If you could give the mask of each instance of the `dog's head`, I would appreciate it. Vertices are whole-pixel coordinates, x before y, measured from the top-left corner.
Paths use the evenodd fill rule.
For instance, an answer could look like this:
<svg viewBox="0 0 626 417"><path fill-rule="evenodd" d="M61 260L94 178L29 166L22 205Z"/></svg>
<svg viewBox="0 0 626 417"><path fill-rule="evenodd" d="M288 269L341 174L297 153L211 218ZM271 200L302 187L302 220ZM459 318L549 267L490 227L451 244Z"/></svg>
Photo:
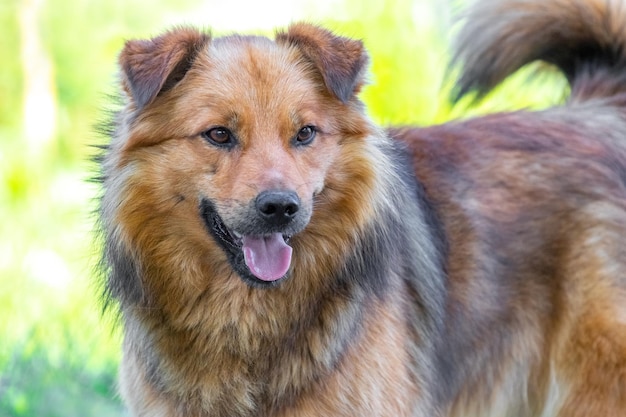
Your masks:
<svg viewBox="0 0 626 417"><path fill-rule="evenodd" d="M362 141L372 129L356 96L363 83L367 58L361 42L344 38L312 25L297 23L271 40L263 37L234 36L212 39L208 34L188 28L179 28L150 40L128 41L119 57L122 87L127 99L112 146L117 176L126 175L117 191L120 204L115 215L132 247L150 248L151 257L172 258L174 253L185 251L201 256L201 246L218 245L230 265L249 285L270 286L288 274L292 261L292 244L300 238L318 210L326 210L326 228L338 227L352 208L347 203L339 208L338 181L349 193L351 177L367 181L357 168L336 168L351 157L339 148L351 142ZM220 269L219 260L206 260L214 270Z"/></svg>

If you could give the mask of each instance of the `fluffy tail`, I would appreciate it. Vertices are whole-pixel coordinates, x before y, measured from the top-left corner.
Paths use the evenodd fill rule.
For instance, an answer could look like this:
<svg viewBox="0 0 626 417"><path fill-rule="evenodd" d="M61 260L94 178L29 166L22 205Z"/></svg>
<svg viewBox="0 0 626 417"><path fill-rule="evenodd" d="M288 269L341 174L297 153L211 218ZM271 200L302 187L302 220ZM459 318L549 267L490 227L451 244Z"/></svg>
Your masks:
<svg viewBox="0 0 626 417"><path fill-rule="evenodd" d="M474 92L481 97L522 66L536 60L541 60L556 66L565 74L571 87L570 101L582 101L594 98L603 98L626 92L626 1L620 0L484 0L476 2L467 12L455 46L453 64L461 64L462 75L457 82L455 96L457 100L469 92Z"/></svg>

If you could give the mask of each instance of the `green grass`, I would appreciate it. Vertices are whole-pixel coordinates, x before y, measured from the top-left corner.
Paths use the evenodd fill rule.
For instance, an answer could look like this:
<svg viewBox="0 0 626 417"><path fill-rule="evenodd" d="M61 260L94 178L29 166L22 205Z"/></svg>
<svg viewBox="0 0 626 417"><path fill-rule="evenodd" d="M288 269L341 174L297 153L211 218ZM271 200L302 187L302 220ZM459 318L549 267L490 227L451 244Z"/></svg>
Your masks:
<svg viewBox="0 0 626 417"><path fill-rule="evenodd" d="M46 166L46 157L37 162L17 161L4 167L6 171L2 197L9 203L0 205L0 214L4 220L0 228L0 286L0 335L0 416L122 416L122 408L116 397L114 383L119 354L119 332L102 310L92 269L97 257L97 249L92 242L90 207L95 191L84 184L82 171L76 166L65 169Z"/></svg>
<svg viewBox="0 0 626 417"><path fill-rule="evenodd" d="M31 340L23 345L15 345L1 379L0 388L2 395L0 402L0 416L40 416L59 417L100 416L104 417L123 416L123 409L115 395L115 364L100 368L88 367L83 361L88 358L66 354L59 358L52 358L45 343ZM68 346L68 352L72 352L71 347Z"/></svg>

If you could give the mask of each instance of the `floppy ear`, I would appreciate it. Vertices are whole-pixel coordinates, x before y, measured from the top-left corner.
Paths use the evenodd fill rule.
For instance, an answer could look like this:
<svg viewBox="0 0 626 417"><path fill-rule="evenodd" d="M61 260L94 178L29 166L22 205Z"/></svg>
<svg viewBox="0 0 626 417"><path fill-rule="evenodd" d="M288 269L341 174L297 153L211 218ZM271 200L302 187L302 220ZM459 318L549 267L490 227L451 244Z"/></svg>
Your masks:
<svg viewBox="0 0 626 417"><path fill-rule="evenodd" d="M171 88L182 79L190 68L199 51L207 44L210 39L209 35L190 28L178 28L150 40L133 40L127 41L119 57L119 63L124 77L122 81L125 90L135 102L138 108L142 108L152 102L158 94Z"/></svg>
<svg viewBox="0 0 626 417"><path fill-rule="evenodd" d="M346 102L358 91L365 81L364 73L367 66L368 56L361 41L338 36L329 31L313 25L304 23L298 23L290 26L287 31L278 33L276 37L277 43L285 42L299 48L303 55L315 65L321 73L326 86L341 102Z"/></svg>

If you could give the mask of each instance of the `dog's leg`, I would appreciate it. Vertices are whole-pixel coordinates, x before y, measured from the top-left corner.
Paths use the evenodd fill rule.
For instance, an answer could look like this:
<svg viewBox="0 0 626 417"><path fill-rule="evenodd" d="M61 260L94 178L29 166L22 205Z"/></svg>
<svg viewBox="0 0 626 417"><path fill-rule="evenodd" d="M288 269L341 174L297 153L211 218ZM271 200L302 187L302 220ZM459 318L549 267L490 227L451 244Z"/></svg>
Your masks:
<svg viewBox="0 0 626 417"><path fill-rule="evenodd" d="M142 417L173 417L180 416L163 395L156 390L148 381L145 369L141 366L141 362L132 354L124 355L120 369L119 391L125 402L128 406L133 416Z"/></svg>
<svg viewBox="0 0 626 417"><path fill-rule="evenodd" d="M564 264L568 266L567 281L562 289L564 307L563 312L564 336L554 352L555 367L563 376L562 407L557 415L561 417L587 417L591 416L622 417L626 415L626 248L620 243L626 235L626 229L620 209L608 203L597 203L585 210L582 227L571 229L583 230L571 241L576 245L565 254Z"/></svg>

